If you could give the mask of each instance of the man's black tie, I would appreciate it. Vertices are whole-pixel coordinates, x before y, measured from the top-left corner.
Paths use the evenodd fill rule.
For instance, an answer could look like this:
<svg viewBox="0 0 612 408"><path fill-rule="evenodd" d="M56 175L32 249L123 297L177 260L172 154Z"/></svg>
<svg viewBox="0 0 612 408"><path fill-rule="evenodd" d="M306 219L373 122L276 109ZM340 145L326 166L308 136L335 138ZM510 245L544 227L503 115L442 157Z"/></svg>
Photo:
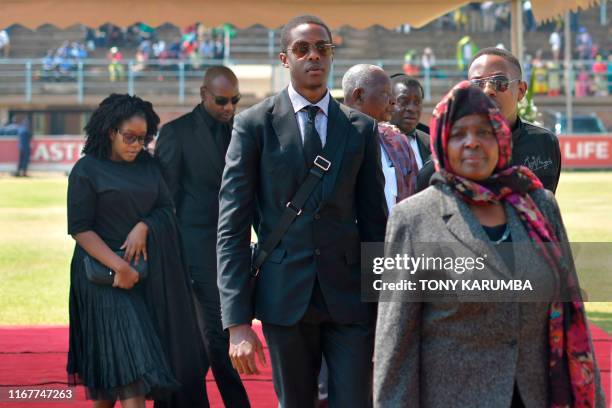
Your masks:
<svg viewBox="0 0 612 408"><path fill-rule="evenodd" d="M303 148L307 166L310 167L317 155L319 155L322 150L322 142L315 126L315 118L319 110L319 107L314 105L310 105L304 108L308 115L308 120L305 127L304 141Z"/></svg>

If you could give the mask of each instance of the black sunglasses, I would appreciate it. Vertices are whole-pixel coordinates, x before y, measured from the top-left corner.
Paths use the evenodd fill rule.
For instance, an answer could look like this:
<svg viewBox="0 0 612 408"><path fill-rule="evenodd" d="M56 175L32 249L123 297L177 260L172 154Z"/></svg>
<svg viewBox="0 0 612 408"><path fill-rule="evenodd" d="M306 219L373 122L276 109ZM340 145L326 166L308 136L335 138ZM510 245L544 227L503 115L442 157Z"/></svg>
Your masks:
<svg viewBox="0 0 612 408"><path fill-rule="evenodd" d="M121 135L122 139L125 144L129 145L133 144L138 141L139 144L144 145L146 141L147 135L136 135L129 133L122 133L122 131L118 130L117 129L117 133Z"/></svg>
<svg viewBox="0 0 612 408"><path fill-rule="evenodd" d="M506 76L500 75L498 76L494 76L485 78L475 79L469 80L472 84L481 88L482 89L486 88L487 83L490 83L494 88L496 92L504 92L508 90L509 84L516 82L521 80L517 79L509 80Z"/></svg>
<svg viewBox="0 0 612 408"><path fill-rule="evenodd" d="M206 88L205 89L213 96L215 104L219 105L220 106L226 106L229 102L233 105L237 105L241 98L241 97L240 93L230 98L229 97L219 96L216 95L212 92Z"/></svg>
<svg viewBox="0 0 612 408"><path fill-rule="evenodd" d="M291 52L299 59L305 57L313 48L321 57L330 57L333 53L334 45L330 43L320 42L314 44L304 41L296 41L291 47Z"/></svg>

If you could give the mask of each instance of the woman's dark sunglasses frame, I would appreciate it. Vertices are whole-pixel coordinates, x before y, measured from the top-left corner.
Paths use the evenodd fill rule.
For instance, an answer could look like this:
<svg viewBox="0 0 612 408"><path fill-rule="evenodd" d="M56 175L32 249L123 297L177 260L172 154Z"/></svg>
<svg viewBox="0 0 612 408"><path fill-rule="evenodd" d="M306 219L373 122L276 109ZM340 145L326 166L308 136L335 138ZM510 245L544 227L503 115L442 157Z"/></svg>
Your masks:
<svg viewBox="0 0 612 408"><path fill-rule="evenodd" d="M123 143L129 145L130 145L134 144L137 140L140 145L144 145L146 141L147 135L135 135L130 133L126 134L120 130L115 131L122 136Z"/></svg>
<svg viewBox="0 0 612 408"><path fill-rule="evenodd" d="M482 89L486 88L486 84L489 83L493 84L494 88L496 92L506 92L508 89L511 83L520 81L520 79L516 79L510 80L505 76L501 75L491 76L492 77L473 79L469 81L474 85Z"/></svg>
<svg viewBox="0 0 612 408"><path fill-rule="evenodd" d="M333 50L336 46L331 43L321 42L314 44L301 40L297 40L291 47L291 52L299 59L304 57L314 48L318 54L324 57L329 57L333 54Z"/></svg>

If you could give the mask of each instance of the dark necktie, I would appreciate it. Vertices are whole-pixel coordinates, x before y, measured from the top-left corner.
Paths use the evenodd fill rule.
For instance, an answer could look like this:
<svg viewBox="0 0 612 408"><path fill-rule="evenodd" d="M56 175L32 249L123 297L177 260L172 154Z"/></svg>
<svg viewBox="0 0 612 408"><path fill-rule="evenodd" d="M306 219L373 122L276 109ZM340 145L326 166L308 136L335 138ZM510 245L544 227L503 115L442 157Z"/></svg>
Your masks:
<svg viewBox="0 0 612 408"><path fill-rule="evenodd" d="M307 166L310 167L316 157L322 150L322 142L315 126L315 118L319 110L319 107L314 105L309 105L303 109L307 112L308 118L305 128L303 148Z"/></svg>

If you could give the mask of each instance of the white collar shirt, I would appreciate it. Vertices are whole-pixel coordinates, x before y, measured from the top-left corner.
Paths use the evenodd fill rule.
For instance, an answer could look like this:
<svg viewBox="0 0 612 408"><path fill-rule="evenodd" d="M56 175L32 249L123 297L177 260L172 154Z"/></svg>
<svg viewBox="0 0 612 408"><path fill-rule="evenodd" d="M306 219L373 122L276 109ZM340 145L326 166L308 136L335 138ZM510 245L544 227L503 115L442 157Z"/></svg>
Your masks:
<svg viewBox="0 0 612 408"><path fill-rule="evenodd" d="M328 113L330 101L330 94L328 90L324 97L316 103L314 104L310 102L296 91L291 84L288 87L288 93L298 124L303 144L304 138L308 116L307 112L303 109L308 106L313 105L318 106L319 110L315 118L315 127L321 139L322 146L324 147L326 142L328 118Z"/></svg>

